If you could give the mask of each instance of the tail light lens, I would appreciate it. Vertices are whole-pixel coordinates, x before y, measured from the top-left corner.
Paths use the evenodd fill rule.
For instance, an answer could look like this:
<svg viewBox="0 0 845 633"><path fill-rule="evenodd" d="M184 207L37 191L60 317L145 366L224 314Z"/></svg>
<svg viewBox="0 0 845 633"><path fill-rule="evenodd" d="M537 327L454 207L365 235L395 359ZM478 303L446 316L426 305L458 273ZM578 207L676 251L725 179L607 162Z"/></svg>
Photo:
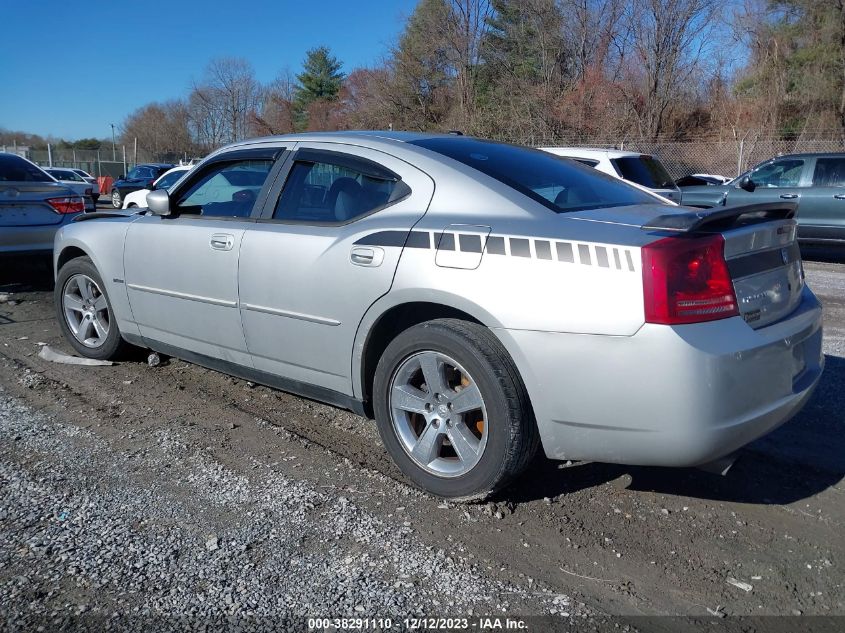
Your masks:
<svg viewBox="0 0 845 633"><path fill-rule="evenodd" d="M721 235L702 237L672 237L663 239L642 248L645 318L647 322L662 324L683 324L710 321L739 315L737 300L724 255L724 240Z"/></svg>
<svg viewBox="0 0 845 633"><path fill-rule="evenodd" d="M59 214L67 214L84 212L85 208L84 198L78 196L73 196L69 197L63 197L46 199L46 202Z"/></svg>

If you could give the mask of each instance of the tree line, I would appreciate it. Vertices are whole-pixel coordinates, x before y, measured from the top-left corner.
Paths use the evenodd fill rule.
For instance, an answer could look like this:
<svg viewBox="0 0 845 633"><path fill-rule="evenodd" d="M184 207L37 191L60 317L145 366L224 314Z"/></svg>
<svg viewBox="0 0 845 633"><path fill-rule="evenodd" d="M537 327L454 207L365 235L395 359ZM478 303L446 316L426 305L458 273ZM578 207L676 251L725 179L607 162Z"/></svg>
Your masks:
<svg viewBox="0 0 845 633"><path fill-rule="evenodd" d="M481 136L525 142L562 138L570 142L617 142L627 139L680 141L705 138L845 138L845 0L594 0L420 0L397 39L376 65L347 71L326 45L309 50L299 73L282 72L271 84L260 83L249 60L234 58L213 59L183 99L141 106L122 123L122 140L156 153L203 153L226 143L260 135L309 130L361 129L456 130Z"/></svg>

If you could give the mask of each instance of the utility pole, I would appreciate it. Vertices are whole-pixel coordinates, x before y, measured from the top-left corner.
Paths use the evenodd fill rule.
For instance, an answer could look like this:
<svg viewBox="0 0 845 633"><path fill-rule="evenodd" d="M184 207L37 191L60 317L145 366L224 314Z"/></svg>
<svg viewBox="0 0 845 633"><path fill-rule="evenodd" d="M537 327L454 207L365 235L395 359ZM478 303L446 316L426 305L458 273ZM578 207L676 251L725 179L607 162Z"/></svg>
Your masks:
<svg viewBox="0 0 845 633"><path fill-rule="evenodd" d="M116 156L115 135L115 126L112 122L111 124L113 144L113 162L116 162Z"/></svg>

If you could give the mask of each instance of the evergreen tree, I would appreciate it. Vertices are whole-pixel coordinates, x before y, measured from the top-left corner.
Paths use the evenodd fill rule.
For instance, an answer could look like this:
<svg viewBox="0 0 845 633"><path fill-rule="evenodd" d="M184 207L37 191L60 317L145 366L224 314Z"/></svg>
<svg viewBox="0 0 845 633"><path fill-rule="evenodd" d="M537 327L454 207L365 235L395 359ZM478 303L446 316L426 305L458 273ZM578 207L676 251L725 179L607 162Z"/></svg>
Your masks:
<svg viewBox="0 0 845 633"><path fill-rule="evenodd" d="M322 46L308 51L305 59L303 71L297 75L298 84L295 91L295 98L299 107L306 108L315 101L320 100L332 101L336 99L346 74L341 71L342 63L331 54L328 47Z"/></svg>

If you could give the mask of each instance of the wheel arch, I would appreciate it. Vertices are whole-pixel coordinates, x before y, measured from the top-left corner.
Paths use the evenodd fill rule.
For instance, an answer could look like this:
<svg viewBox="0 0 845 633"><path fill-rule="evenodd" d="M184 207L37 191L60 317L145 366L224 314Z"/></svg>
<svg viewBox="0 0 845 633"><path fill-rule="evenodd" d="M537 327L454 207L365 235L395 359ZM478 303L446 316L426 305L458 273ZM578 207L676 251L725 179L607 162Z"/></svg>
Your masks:
<svg viewBox="0 0 845 633"><path fill-rule="evenodd" d="M57 276L62 267L72 260L81 257L91 257L89 253L79 246L75 244L68 244L61 248L56 257L55 264L54 276Z"/></svg>
<svg viewBox="0 0 845 633"><path fill-rule="evenodd" d="M485 310L461 297L445 293L433 293L429 290L423 296L412 293L399 293L395 296L387 295L370 308L359 326L353 350L352 367L353 393L364 402L367 415L372 415L371 395L376 366L385 348L401 332L420 323L439 318L453 318L476 323L489 328L500 325L496 319Z"/></svg>

